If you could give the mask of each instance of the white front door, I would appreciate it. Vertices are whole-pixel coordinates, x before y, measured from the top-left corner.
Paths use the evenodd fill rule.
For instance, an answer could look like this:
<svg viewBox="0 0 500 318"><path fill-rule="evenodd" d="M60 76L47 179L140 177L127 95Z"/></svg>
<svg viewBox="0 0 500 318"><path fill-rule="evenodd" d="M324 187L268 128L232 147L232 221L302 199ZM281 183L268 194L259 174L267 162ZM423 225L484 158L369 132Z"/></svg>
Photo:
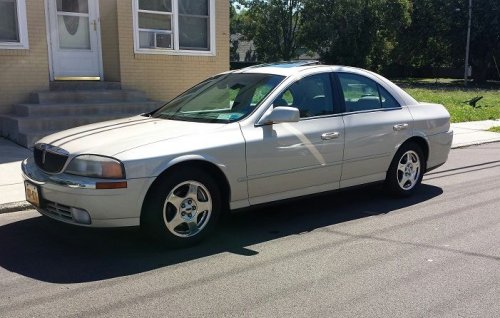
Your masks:
<svg viewBox="0 0 500 318"><path fill-rule="evenodd" d="M49 21L48 26L50 42L51 66L51 80L74 79L93 79L97 80L102 78L102 72L99 19L98 0L48 0L48 7Z"/></svg>

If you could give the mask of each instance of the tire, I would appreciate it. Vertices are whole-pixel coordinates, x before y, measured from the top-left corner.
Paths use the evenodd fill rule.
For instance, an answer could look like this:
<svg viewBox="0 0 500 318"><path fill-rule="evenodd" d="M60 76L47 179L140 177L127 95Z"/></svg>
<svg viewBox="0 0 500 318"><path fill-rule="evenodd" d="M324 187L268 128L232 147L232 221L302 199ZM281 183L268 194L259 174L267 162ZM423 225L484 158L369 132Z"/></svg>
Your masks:
<svg viewBox="0 0 500 318"><path fill-rule="evenodd" d="M182 247L194 245L207 236L214 228L221 214L221 195L218 185L210 175L197 168L181 168L161 176L154 184L146 197L141 215L141 228L150 236L158 240L163 244L170 247Z"/></svg>
<svg viewBox="0 0 500 318"><path fill-rule="evenodd" d="M421 183L424 174L426 170L426 164L422 149L419 145L413 142L404 143L396 153L390 165L386 175L385 185L387 190L392 194L397 196L404 197L409 196L417 190Z"/></svg>

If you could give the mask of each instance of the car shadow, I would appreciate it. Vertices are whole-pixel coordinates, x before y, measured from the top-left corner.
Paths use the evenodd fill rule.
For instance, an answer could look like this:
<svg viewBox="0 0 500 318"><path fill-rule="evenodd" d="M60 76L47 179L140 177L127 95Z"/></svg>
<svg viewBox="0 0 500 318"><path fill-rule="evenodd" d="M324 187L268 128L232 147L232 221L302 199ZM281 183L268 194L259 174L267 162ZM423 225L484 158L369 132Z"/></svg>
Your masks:
<svg viewBox="0 0 500 318"><path fill-rule="evenodd" d="M351 190L326 194L302 199L225 216L218 228L212 236L200 244L190 248L180 249L167 249L144 237L137 228L115 229L100 229L82 228L59 223L42 216L11 223L0 227L0 266L12 272L38 280L54 283L76 283L96 281L135 274L225 252L234 253L250 257L258 253L248 246L268 241L370 216L389 213L402 208L425 202L442 194L442 188L423 184L417 193L409 198L393 198L382 193L378 187L367 187L362 190Z"/></svg>

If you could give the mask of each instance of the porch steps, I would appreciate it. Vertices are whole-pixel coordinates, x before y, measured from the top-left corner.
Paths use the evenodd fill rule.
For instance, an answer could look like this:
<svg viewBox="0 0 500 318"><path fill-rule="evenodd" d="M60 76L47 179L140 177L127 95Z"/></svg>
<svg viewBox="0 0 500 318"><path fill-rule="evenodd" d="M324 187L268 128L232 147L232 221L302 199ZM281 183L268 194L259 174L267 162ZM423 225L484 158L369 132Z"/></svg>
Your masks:
<svg viewBox="0 0 500 318"><path fill-rule="evenodd" d="M152 101L134 102L127 101L125 102L89 103L84 104L80 103L41 104L19 104L14 107L13 115L21 117L26 116L76 116L110 114L133 113L138 114L153 110L159 107L157 102Z"/></svg>
<svg viewBox="0 0 500 318"><path fill-rule="evenodd" d="M45 91L32 93L31 102L37 104L47 104L70 103L90 103L101 102L132 101L138 102L147 101L147 98L144 92L133 90L109 89L101 89L97 90L77 90L65 91L61 90L55 91Z"/></svg>
<svg viewBox="0 0 500 318"><path fill-rule="evenodd" d="M55 81L49 83L50 91L57 91L80 90L91 90L104 89L108 90L117 89L117 90L121 89L121 82L93 81Z"/></svg>
<svg viewBox="0 0 500 318"><path fill-rule="evenodd" d="M14 105L10 114L0 115L2 135L25 147L32 147L36 141L47 135L66 129L97 122L133 116L156 109L161 106L163 102L148 100L144 92L133 90L122 90L120 83L92 82L67 82L61 83L55 82L50 85L50 91L35 92L31 94L30 102Z"/></svg>

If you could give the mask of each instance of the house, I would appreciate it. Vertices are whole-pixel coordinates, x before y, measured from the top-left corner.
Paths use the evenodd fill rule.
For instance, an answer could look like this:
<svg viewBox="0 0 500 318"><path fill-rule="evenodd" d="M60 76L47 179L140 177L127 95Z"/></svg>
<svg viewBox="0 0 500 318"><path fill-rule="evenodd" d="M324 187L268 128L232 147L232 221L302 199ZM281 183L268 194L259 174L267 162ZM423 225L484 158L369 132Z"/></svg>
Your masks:
<svg viewBox="0 0 500 318"><path fill-rule="evenodd" d="M209 76L229 69L229 1L225 0L0 0L0 128L3 135L25 146L30 146L39 138L51 132L87 123L139 113L158 107L158 101L167 101L189 87Z"/></svg>

